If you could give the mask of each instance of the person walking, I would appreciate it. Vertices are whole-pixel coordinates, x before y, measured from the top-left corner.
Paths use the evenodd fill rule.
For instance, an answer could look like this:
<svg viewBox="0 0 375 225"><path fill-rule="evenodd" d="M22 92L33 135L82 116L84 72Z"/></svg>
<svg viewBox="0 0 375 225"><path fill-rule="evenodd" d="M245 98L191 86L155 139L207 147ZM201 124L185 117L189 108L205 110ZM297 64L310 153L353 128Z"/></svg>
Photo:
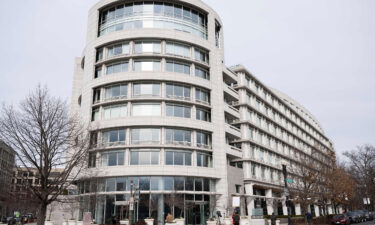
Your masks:
<svg viewBox="0 0 375 225"><path fill-rule="evenodd" d="M311 213L309 212L307 212L306 215L306 220L308 225L312 225L312 220L313 218Z"/></svg>
<svg viewBox="0 0 375 225"><path fill-rule="evenodd" d="M237 211L238 210L234 210L234 212L232 216L233 224L234 225L239 225L240 223L240 216Z"/></svg>

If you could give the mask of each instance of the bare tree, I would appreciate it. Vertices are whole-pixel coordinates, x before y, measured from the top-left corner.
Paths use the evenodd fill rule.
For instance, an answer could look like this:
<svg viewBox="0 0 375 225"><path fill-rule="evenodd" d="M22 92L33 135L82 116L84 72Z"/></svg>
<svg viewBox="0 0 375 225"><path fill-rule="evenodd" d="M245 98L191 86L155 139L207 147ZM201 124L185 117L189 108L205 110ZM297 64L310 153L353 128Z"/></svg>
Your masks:
<svg viewBox="0 0 375 225"><path fill-rule="evenodd" d="M76 179L81 169L88 149L88 136L86 131L75 116L69 115L68 110L67 103L58 98L52 97L47 88L43 88L39 85L36 89L29 94L16 108L12 106L3 106L1 110L0 121L0 137L10 146L16 151L16 159L19 164L27 169L32 167L36 169L40 178L40 186L35 186L29 185L28 187L39 206L38 225L44 225L45 218L48 205L57 200L60 195L64 192L70 183L69 181ZM55 168L60 168L61 172L57 175L52 173Z"/></svg>

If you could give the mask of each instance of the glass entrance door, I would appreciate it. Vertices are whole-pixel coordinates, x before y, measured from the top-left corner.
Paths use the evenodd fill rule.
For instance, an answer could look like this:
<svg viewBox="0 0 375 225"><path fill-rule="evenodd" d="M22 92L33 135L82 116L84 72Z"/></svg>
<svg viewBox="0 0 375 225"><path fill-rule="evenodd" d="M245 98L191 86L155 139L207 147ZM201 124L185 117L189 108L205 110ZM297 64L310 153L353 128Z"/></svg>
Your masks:
<svg viewBox="0 0 375 225"><path fill-rule="evenodd" d="M205 204L203 203L193 203L193 205L187 209L187 217L186 221L188 225L203 225L206 223L206 219L207 220L205 211L207 211L208 204L205 208Z"/></svg>

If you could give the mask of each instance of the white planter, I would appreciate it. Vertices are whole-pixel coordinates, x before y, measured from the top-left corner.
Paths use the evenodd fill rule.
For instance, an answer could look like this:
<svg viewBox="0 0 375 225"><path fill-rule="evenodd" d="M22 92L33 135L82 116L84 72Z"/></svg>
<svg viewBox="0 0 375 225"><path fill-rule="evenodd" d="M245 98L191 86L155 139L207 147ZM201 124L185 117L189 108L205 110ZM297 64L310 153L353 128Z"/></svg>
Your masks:
<svg viewBox="0 0 375 225"><path fill-rule="evenodd" d="M145 219L145 221L147 224L148 225L153 225L154 223L154 219Z"/></svg>
<svg viewBox="0 0 375 225"><path fill-rule="evenodd" d="M177 225L175 222L171 223L166 222L165 224L168 225Z"/></svg>
<svg viewBox="0 0 375 225"><path fill-rule="evenodd" d="M120 224L123 225L129 225L129 220L120 220Z"/></svg>
<svg viewBox="0 0 375 225"><path fill-rule="evenodd" d="M178 218L176 219L175 220L175 221L177 225L185 225L185 219L183 218Z"/></svg>
<svg viewBox="0 0 375 225"><path fill-rule="evenodd" d="M45 221L45 223L43 224L48 225L54 225L53 221Z"/></svg>
<svg viewBox="0 0 375 225"><path fill-rule="evenodd" d="M240 220L240 225L249 225L249 221L248 217L241 217Z"/></svg>
<svg viewBox="0 0 375 225"><path fill-rule="evenodd" d="M215 220L212 221L208 220L207 223L207 225L216 225L217 223L217 221Z"/></svg>
<svg viewBox="0 0 375 225"><path fill-rule="evenodd" d="M77 225L83 225L83 221L77 221Z"/></svg>
<svg viewBox="0 0 375 225"><path fill-rule="evenodd" d="M223 220L224 225L232 225L232 218L224 218L224 222Z"/></svg>
<svg viewBox="0 0 375 225"><path fill-rule="evenodd" d="M68 225L77 225L77 224L76 220L68 220Z"/></svg>

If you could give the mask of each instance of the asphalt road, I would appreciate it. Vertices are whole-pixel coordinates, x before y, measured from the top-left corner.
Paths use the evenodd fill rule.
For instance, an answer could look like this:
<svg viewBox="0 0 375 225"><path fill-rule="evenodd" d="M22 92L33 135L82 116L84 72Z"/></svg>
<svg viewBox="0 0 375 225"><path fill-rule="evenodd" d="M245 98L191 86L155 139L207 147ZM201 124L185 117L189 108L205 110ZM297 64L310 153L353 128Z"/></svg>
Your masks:
<svg viewBox="0 0 375 225"><path fill-rule="evenodd" d="M375 225L375 220L371 220L373 221L368 221L360 223L354 223L350 225Z"/></svg>

